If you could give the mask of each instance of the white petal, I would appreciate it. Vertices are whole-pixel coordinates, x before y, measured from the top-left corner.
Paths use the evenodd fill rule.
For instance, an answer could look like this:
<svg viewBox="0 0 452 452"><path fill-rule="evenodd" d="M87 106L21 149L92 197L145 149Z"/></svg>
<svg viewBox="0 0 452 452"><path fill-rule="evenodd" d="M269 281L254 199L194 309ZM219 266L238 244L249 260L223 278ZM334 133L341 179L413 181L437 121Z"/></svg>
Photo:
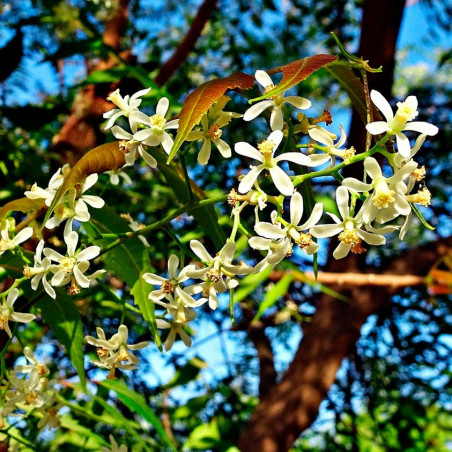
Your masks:
<svg viewBox="0 0 452 452"><path fill-rule="evenodd" d="M241 193L247 193L251 188L259 175L264 168L264 166L263 165L259 165L255 167L251 167L251 169L242 180L240 183L238 187L238 191Z"/></svg>
<svg viewBox="0 0 452 452"><path fill-rule="evenodd" d="M267 222L260 222L256 224L254 228L257 234L261 235L260 236L272 239L277 239L281 238L286 237L286 232L277 226Z"/></svg>
<svg viewBox="0 0 452 452"><path fill-rule="evenodd" d="M262 250L268 250L271 242L270 240L262 237L260 237L254 236L256 237L251 237L248 242L249 246L253 248L253 249Z"/></svg>
<svg viewBox="0 0 452 452"><path fill-rule="evenodd" d="M267 140L270 141L271 141L276 145L273 147L273 151L278 147L282 140L284 135L283 136L283 132L280 130L275 130L268 136Z"/></svg>
<svg viewBox="0 0 452 452"><path fill-rule="evenodd" d="M79 239L78 235L76 231L72 231L71 233L64 237L64 239L67 245L67 252L69 256L73 256L77 247L78 239Z"/></svg>
<svg viewBox="0 0 452 452"><path fill-rule="evenodd" d="M79 262L82 261L87 261L92 259L98 256L100 252L100 247L98 246L90 246L83 250L79 253L77 254L77 258Z"/></svg>
<svg viewBox="0 0 452 452"><path fill-rule="evenodd" d="M281 154L281 155L275 158L275 162L285 161L289 161L300 165L310 166L312 162L309 156L305 155L300 152L289 152L287 153Z"/></svg>
<svg viewBox="0 0 452 452"><path fill-rule="evenodd" d="M288 97L284 97L284 102L288 103L299 109L307 109L311 107L311 101L305 98L298 96L286 96Z"/></svg>
<svg viewBox="0 0 452 452"><path fill-rule="evenodd" d="M169 106L169 102L168 98L164 97L160 99L157 105L156 112L156 113L161 115L164 117L166 114L168 110Z"/></svg>
<svg viewBox="0 0 452 452"><path fill-rule="evenodd" d="M230 158L231 156L231 149L229 145L224 141L220 139L215 139L217 140L213 140L215 145L216 145L221 154L224 158Z"/></svg>
<svg viewBox="0 0 452 452"><path fill-rule="evenodd" d="M197 240L191 240L190 242L190 246L194 253L203 261L207 263L213 262L213 260L212 256L208 253L206 249L202 244L202 243Z"/></svg>
<svg viewBox="0 0 452 452"><path fill-rule="evenodd" d="M297 228L301 231L309 229L318 223L323 213L323 204L321 203L316 203L308 220Z"/></svg>
<svg viewBox="0 0 452 452"><path fill-rule="evenodd" d="M410 154L411 149L410 148L410 143L407 137L402 133L397 133L396 136L396 140L398 151L401 155L408 158Z"/></svg>
<svg viewBox="0 0 452 452"><path fill-rule="evenodd" d="M168 280L167 279L162 277L161 276L150 273L144 273L142 277L146 282L152 285L159 285L163 284L161 283Z"/></svg>
<svg viewBox="0 0 452 452"><path fill-rule="evenodd" d="M83 185L83 193L88 190L95 185L98 179L98 175L97 173L93 173L86 177L85 181Z"/></svg>
<svg viewBox="0 0 452 452"><path fill-rule="evenodd" d="M409 204L406 200L404 196L400 195L399 193L395 193L394 200L394 206L397 211L400 215L406 216L411 213L411 208Z"/></svg>
<svg viewBox="0 0 452 452"><path fill-rule="evenodd" d="M282 110L280 106L274 106L271 114L270 121L270 126L273 132L274 131L281 131L283 128L284 124L284 120Z"/></svg>
<svg viewBox="0 0 452 452"><path fill-rule="evenodd" d="M211 141L209 140L204 140L203 144L199 153L198 156L197 160L200 165L206 165L210 157L211 153Z"/></svg>
<svg viewBox="0 0 452 452"><path fill-rule="evenodd" d="M299 192L295 192L291 199L290 204L290 223L293 225L298 225L302 217L303 213L303 200L302 196Z"/></svg>
<svg viewBox="0 0 452 452"><path fill-rule="evenodd" d="M362 239L367 243L373 245L382 245L386 243L386 239L384 236L364 231L360 229L357 229L358 236Z"/></svg>
<svg viewBox="0 0 452 452"><path fill-rule="evenodd" d="M234 148L235 152L236 152L241 155L252 158L261 162L263 162L263 155L255 148L248 143L246 142L239 142L235 144Z"/></svg>
<svg viewBox="0 0 452 452"><path fill-rule="evenodd" d="M246 111L243 117L244 121L250 121L254 119L258 116L266 109L275 104L272 100L264 100L253 105Z"/></svg>
<svg viewBox="0 0 452 452"><path fill-rule="evenodd" d="M342 186L348 188L357 192L365 192L370 190L373 188L373 184L367 184L362 182L357 179L350 177L346 178L342 181Z"/></svg>
<svg viewBox="0 0 452 452"><path fill-rule="evenodd" d="M384 97L381 93L375 90L371 90L370 96L373 102L383 114L385 118L388 122L393 119L394 115L391 107L389 103Z"/></svg>
<svg viewBox="0 0 452 452"><path fill-rule="evenodd" d="M306 166L313 167L315 167L321 165L331 160L331 156L327 154L312 154L308 156L310 161L311 162L303 164Z"/></svg>
<svg viewBox="0 0 452 452"><path fill-rule="evenodd" d="M388 131L389 129L388 125L386 122L380 121L376 121L366 125L366 130L372 135L377 135L382 134Z"/></svg>
<svg viewBox="0 0 452 452"><path fill-rule="evenodd" d="M177 256L176 255L172 255L169 257L168 264L168 272L171 279L174 279L176 276L176 272L179 265L179 260Z"/></svg>
<svg viewBox="0 0 452 452"><path fill-rule="evenodd" d="M78 284L83 288L88 288L90 284L90 280L81 272L78 265L76 265L73 270L74 276Z"/></svg>
<svg viewBox="0 0 452 452"><path fill-rule="evenodd" d="M26 227L17 234L14 238L14 242L17 244L19 244L26 241L27 240L33 235L33 228L29 227Z"/></svg>
<svg viewBox="0 0 452 452"><path fill-rule="evenodd" d="M415 131L429 136L433 136L437 134L439 130L437 126L421 121L415 121L406 124L403 130L406 130Z"/></svg>
<svg viewBox="0 0 452 452"><path fill-rule="evenodd" d="M168 154L170 154L172 147L174 143L172 138L167 132L163 131L163 138L161 143L165 152Z"/></svg>
<svg viewBox="0 0 452 452"><path fill-rule="evenodd" d="M338 246L336 248L333 253L333 257L336 259L341 259L347 256L348 255L351 248L351 245L347 245L341 242L340 242Z"/></svg>
<svg viewBox="0 0 452 452"><path fill-rule="evenodd" d="M276 187L283 195L287 196L291 196L294 190L293 184L289 176L278 166L275 166L269 169L270 174Z"/></svg>
<svg viewBox="0 0 452 452"><path fill-rule="evenodd" d="M97 196L91 195L83 195L82 200L91 206L95 208L101 208L104 206L105 202L103 199Z"/></svg>
<svg viewBox="0 0 452 452"><path fill-rule="evenodd" d="M313 235L318 238L322 238L331 237L338 234L339 233L344 229L342 224L326 224L328 225L313 226L315 227L311 228L309 232Z"/></svg>
<svg viewBox="0 0 452 452"><path fill-rule="evenodd" d="M273 85L273 82L271 78L265 71L261 70L257 70L255 73L255 77L259 84L263 86L265 89L268 85L269 86Z"/></svg>
<svg viewBox="0 0 452 452"><path fill-rule="evenodd" d="M340 186L336 191L336 200L338 208L338 209L342 217L342 219L347 219L349 216L349 211L350 211L348 203L349 203L349 193L345 186Z"/></svg>
<svg viewBox="0 0 452 452"><path fill-rule="evenodd" d="M152 168L156 168L157 166L157 162L155 158L145 151L143 150L141 146L140 145L139 152L146 164L150 166Z"/></svg>
<svg viewBox="0 0 452 452"><path fill-rule="evenodd" d="M318 128L312 128L308 130L308 132L309 136L316 141L329 147L333 146L334 144L333 140L332 139L328 133L322 129Z"/></svg>
<svg viewBox="0 0 452 452"><path fill-rule="evenodd" d="M374 181L382 176L382 172L380 167L378 163L375 158L369 157L367 158L366 158L364 162L364 166L367 172Z"/></svg>

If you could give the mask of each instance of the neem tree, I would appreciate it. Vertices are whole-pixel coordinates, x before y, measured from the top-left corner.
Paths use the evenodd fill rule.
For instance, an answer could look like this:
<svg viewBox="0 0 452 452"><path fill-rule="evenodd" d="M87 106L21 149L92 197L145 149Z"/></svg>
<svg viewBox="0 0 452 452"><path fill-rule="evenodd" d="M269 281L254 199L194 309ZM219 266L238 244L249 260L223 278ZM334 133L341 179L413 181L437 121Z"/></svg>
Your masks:
<svg viewBox="0 0 452 452"><path fill-rule="evenodd" d="M2 352L2 423L12 441L31 448L32 437L25 438L21 432L28 422L35 437L45 428L65 427L91 450L109 445L105 437L78 424L68 410L95 423L104 423L134 438L133 450L176 449L178 442L137 392L124 384L124 374L140 371L140 357L134 350L170 350L179 339L189 348L196 335L191 327L200 309L214 311L221 305L228 305L232 324L236 302L243 298L243 290L254 289L278 270L294 270L300 253L312 256L313 272L317 273L317 254L324 238L335 237L334 259L342 259L350 253L363 254L370 247L383 246L389 233L403 239L415 215L429 228L415 204L430 205L430 194L424 183L425 169L415 161L426 138L439 132L435 125L417 120L417 98L411 95L394 110L380 92L368 89L366 71L375 72L364 62L343 50L343 57L320 54L265 71L257 70L254 77L241 72L203 83L186 97L178 116L168 117L169 99L161 97L150 114L140 111L141 101L152 92L150 88L125 95L117 89L107 97L115 107L105 113L106 127L117 140L97 147L83 155L72 167L62 166L50 179L46 188L34 185L20 198L0 208L1 229L0 264L15 281L1 293L0 326L10 337ZM366 147L358 149L348 146L343 127L339 138L322 126L331 124L331 113L310 116L311 100L285 93L323 67L345 88L367 131ZM127 171L140 166L142 177L154 177L162 187L171 189L177 199L157 221L145 225L110 203L106 208L103 195L109 187L99 190L96 185L100 174L107 173L113 186L123 182L126 192L133 185ZM29 347L23 347L26 363L8 369L4 356L15 338L21 343L36 319L48 326L66 350L79 379L71 380L39 361ZM121 306L116 332L110 337L99 325L96 336L83 336L83 318L71 297L92 297L98 287L107 292L113 301ZM232 189L219 185L207 194L194 182L216 151L224 160L236 156L249 164L249 168L237 175ZM168 252L159 271L151 266L156 257L148 254L153 236L162 229L170 235L177 248ZM293 280L289 273L268 291L253 320L258 321L266 309L271 308ZM337 183L334 208L315 201L316 181L334 177ZM242 122L241 128L261 137L257 143L227 141L223 133L231 121ZM105 399L109 390L148 424L140 424L115 410ZM228 111L229 96L243 96L252 105L240 111ZM363 178L342 177L342 170L362 162L364 166ZM85 377L86 355L101 371L95 372L96 388ZM148 328L140 328L142 340L128 337L136 322ZM197 234L187 238L183 225L195 221ZM226 228L219 224L219 212L232 218ZM267 131L261 127L258 116L267 117ZM208 435L215 435L215 425L207 424ZM253 97L256 82L263 93ZM150 437L145 434L149 424L155 429ZM121 290L114 290L118 280L122 281ZM111 436L111 449L116 450L115 439ZM63 433L53 438L64 443ZM282 74L276 85L271 77ZM200 447L189 441L184 447Z"/></svg>

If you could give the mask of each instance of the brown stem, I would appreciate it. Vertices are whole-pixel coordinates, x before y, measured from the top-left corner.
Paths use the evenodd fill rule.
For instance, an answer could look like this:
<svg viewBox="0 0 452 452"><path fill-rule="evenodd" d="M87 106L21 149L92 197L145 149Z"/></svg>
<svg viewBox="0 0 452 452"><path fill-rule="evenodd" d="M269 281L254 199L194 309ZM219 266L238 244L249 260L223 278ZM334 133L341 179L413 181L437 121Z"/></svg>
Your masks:
<svg viewBox="0 0 452 452"><path fill-rule="evenodd" d="M171 77L187 58L189 53L192 51L200 35L217 4L217 0L204 0L204 1L199 8L197 14L184 38L172 56L161 67L154 81L160 86L164 85Z"/></svg>

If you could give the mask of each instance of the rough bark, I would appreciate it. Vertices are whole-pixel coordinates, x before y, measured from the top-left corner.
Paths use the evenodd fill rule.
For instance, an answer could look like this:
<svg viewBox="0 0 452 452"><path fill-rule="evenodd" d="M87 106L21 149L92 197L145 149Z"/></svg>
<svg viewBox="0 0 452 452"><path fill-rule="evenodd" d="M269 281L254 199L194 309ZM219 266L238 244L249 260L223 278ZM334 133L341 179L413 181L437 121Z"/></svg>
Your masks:
<svg viewBox="0 0 452 452"><path fill-rule="evenodd" d="M287 451L301 432L310 426L317 416L319 404L323 399L334 381L336 373L343 359L352 349L360 334L360 329L368 317L389 302L391 296L396 292L390 287L376 289L370 286L350 287L346 290L333 286L332 288L348 296L351 301L347 303L339 301L327 296L322 297L312 322L303 327L303 337L297 352L287 372L279 384L273 387L255 410L249 423L240 437L239 448L242 452L255 451L268 452ZM452 254L452 237L423 246L391 262L382 274L401 275L410 274L424 276L440 256Z"/></svg>

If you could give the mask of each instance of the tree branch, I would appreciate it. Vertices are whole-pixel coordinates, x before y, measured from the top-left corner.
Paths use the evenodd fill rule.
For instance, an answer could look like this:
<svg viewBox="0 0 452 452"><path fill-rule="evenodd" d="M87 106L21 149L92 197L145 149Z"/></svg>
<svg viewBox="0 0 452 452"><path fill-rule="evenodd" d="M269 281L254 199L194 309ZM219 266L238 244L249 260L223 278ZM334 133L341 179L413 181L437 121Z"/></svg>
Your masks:
<svg viewBox="0 0 452 452"><path fill-rule="evenodd" d="M317 416L319 406L334 381L336 373L344 357L350 352L360 335L360 329L368 317L389 302L390 296L395 293L395 289L389 286L376 290L371 286L353 286L348 291L341 290L350 298L350 303L344 303L326 295L321 296L317 311L312 321L303 327L303 337L297 352L282 381L272 389L257 407L239 440L239 449L243 452L253 451L272 452L288 450L301 432L310 426ZM392 261L382 273L386 275L402 275L411 274L421 276L425 275L440 256L452 254L452 237L418 248ZM336 267L345 267L344 262L336 261ZM333 289L340 290L336 285Z"/></svg>
<svg viewBox="0 0 452 452"><path fill-rule="evenodd" d="M187 58L189 53L194 49L195 44L217 4L217 0L205 0L199 8L197 14L184 38L174 53L167 62L162 65L154 81L160 86L164 85L171 77Z"/></svg>

